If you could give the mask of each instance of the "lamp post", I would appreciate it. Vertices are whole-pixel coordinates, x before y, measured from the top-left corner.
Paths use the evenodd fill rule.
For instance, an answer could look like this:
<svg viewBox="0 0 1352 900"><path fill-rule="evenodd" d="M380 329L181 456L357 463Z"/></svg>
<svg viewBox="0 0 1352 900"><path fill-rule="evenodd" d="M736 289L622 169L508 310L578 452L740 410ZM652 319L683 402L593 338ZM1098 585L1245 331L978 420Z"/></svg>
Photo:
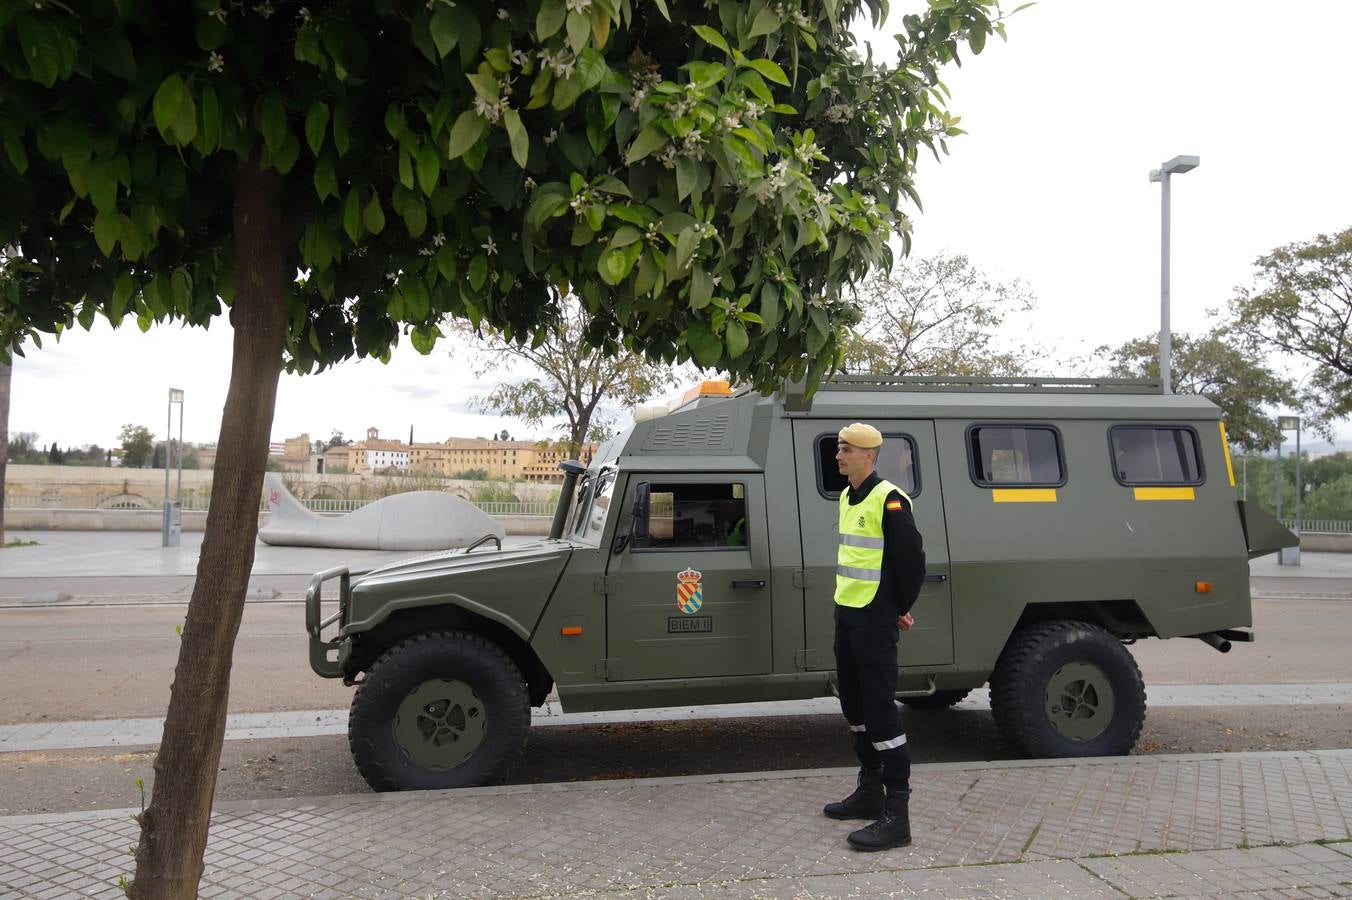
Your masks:
<svg viewBox="0 0 1352 900"><path fill-rule="evenodd" d="M162 546L176 546L180 545L181 527L181 494L183 451L182 444L184 390L170 387L168 395L168 404L166 434L165 477L162 529ZM172 413L175 402L179 405L180 416L178 444L179 448L178 461L179 465L177 489L172 502L169 493L170 474L173 446Z"/></svg>
<svg viewBox="0 0 1352 900"><path fill-rule="evenodd" d="M1150 181L1162 183L1161 230L1161 323L1159 340L1160 370L1164 394L1172 394L1171 385L1170 287L1170 175L1186 173L1201 164L1198 156L1180 155L1168 160L1158 169L1150 171Z"/></svg>
<svg viewBox="0 0 1352 900"><path fill-rule="evenodd" d="M1283 433L1293 429L1296 434L1295 491L1295 508L1293 532L1299 539L1301 532L1301 513L1302 495L1300 445L1301 419L1297 416L1279 416L1278 421L1279 430ZM1279 551L1279 565L1300 565L1300 547L1298 543L1295 547L1285 548ZM1278 517L1280 520L1281 454L1281 443L1279 439L1278 456Z"/></svg>

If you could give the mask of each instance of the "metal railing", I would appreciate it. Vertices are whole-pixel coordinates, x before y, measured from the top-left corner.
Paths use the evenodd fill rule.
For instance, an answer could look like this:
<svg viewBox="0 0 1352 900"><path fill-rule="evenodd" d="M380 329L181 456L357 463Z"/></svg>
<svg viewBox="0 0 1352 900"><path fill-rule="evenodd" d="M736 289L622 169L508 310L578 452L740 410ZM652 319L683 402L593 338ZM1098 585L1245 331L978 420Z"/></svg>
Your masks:
<svg viewBox="0 0 1352 900"><path fill-rule="evenodd" d="M4 505L6 509L135 510L141 509L161 512L163 501L161 497L128 497L124 500L93 495L74 495L46 496L6 493ZM512 502L508 501L469 501L490 516L518 515L548 517L554 514L556 503L547 501ZM372 503L378 498L364 499L314 498L299 501L305 508L320 514L347 514ZM196 495L184 495L182 507L184 511L209 511L210 498ZM267 498L260 497L259 512L267 512L269 508Z"/></svg>
<svg viewBox="0 0 1352 900"><path fill-rule="evenodd" d="M1343 534L1352 533L1352 521L1316 519L1301 519L1301 532L1309 534L1323 533L1328 534ZM1282 518L1282 524L1289 529L1295 529L1295 518Z"/></svg>

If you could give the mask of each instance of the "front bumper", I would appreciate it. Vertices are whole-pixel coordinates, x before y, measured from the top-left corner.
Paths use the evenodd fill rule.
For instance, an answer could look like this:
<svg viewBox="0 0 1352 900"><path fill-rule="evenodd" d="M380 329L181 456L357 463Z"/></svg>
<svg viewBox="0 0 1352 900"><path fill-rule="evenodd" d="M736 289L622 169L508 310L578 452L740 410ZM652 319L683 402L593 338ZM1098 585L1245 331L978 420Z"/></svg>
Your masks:
<svg viewBox="0 0 1352 900"><path fill-rule="evenodd" d="M307 590L305 599L306 629L309 636L309 655L311 668L320 676L330 678L341 678L345 676L344 668L351 651L351 640L341 634L346 621L349 608L351 589L350 585L351 575L347 567L337 567L322 571L314 575ZM323 583L334 578L339 579L338 610L326 619L321 619L321 604ZM327 639L323 638L323 630L336 623L339 631L334 637Z"/></svg>

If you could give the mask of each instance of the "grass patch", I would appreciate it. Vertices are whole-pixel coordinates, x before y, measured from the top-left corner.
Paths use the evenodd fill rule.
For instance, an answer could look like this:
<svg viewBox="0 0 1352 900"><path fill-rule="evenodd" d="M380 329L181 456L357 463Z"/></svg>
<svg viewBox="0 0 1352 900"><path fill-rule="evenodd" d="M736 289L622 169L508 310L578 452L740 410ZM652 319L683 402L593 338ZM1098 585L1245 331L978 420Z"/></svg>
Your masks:
<svg viewBox="0 0 1352 900"><path fill-rule="evenodd" d="M4 548L8 548L30 546L38 546L38 541L16 540L12 540L4 543Z"/></svg>
<svg viewBox="0 0 1352 900"><path fill-rule="evenodd" d="M1020 851L1020 856L1026 854L1035 841L1040 831L1041 825L1040 821L1035 827Z"/></svg>

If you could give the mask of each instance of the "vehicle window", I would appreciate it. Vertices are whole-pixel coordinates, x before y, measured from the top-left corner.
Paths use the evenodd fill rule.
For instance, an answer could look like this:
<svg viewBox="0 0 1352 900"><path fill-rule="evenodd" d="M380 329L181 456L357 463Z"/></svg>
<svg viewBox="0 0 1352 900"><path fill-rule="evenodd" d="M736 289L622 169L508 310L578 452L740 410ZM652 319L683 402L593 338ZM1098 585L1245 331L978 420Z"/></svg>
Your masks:
<svg viewBox="0 0 1352 900"><path fill-rule="evenodd" d="M650 487L647 538L634 538L633 549L724 548L746 547L749 539L749 525L746 514L745 486L741 483L653 483Z"/></svg>
<svg viewBox="0 0 1352 900"><path fill-rule="evenodd" d="M1193 485L1202 483L1202 479L1196 433L1189 427L1147 426L1115 426L1109 431L1115 476L1119 482L1128 485Z"/></svg>
<svg viewBox="0 0 1352 900"><path fill-rule="evenodd" d="M1048 426L980 425L969 427L968 442L974 480L980 486L1059 486L1065 482L1058 431Z"/></svg>
<svg viewBox="0 0 1352 900"><path fill-rule="evenodd" d="M916 456L914 440L910 435L895 433L885 433L876 468L879 476L895 485L912 498L918 497L920 491L915 464ZM846 478L839 471L835 458L837 450L837 434L825 434L816 439L816 451L819 491L830 499L837 499L840 492L846 487Z"/></svg>
<svg viewBox="0 0 1352 900"><path fill-rule="evenodd" d="M610 508L614 488L616 481L616 472L612 469L603 469L595 478L594 486L586 483L579 488L579 511L574 527L574 536L580 541L599 544Z"/></svg>

